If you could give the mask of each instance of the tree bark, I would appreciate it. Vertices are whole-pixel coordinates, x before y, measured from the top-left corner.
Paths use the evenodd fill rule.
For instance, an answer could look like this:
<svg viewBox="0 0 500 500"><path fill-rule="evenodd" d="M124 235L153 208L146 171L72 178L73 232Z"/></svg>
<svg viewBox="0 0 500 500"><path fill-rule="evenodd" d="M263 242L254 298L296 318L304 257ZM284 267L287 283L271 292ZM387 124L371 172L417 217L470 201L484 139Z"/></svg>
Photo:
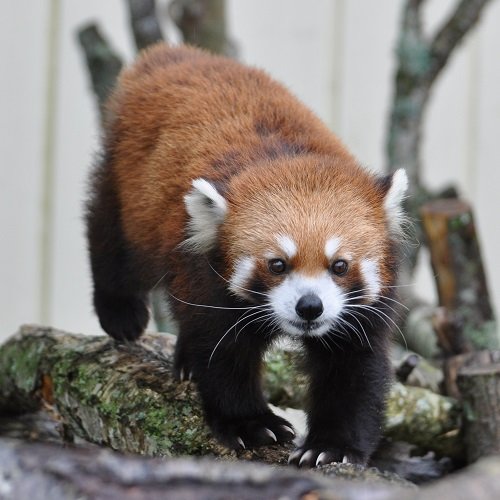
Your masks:
<svg viewBox="0 0 500 500"><path fill-rule="evenodd" d="M483 350L449 357L445 359L444 368L444 390L447 395L459 400L463 398L457 385L457 381L458 375L462 368L478 366L487 366L496 363L500 363L500 350Z"/></svg>
<svg viewBox="0 0 500 500"><path fill-rule="evenodd" d="M461 433L462 421L462 415L461 408L453 398L447 398L423 388L406 386L399 383L393 383L387 402L385 430L384 435L394 440L402 441L414 444L425 450L430 450L441 456L446 456L458 459L463 458L464 452Z"/></svg>
<svg viewBox="0 0 500 500"><path fill-rule="evenodd" d="M485 498L500 498L500 457L490 457L446 478L420 488L386 474L341 464L323 467L315 473L250 463L186 459L164 459L128 456L97 448L85 450L38 443L29 443L12 440L0 440L0 497L6 500L32 499L69 500L87 498L108 500L113 498L155 500L160 498L165 500L194 499L228 500L236 498L243 500L279 499L302 500L336 499L340 500L372 498L383 500L426 500L440 499L467 500Z"/></svg>
<svg viewBox="0 0 500 500"><path fill-rule="evenodd" d="M421 160L420 156L423 119L433 85L452 54L463 38L477 23L484 8L491 0L458 0L451 14L434 36L428 37L422 28L421 11L424 0L406 0L403 10L397 49L397 66L395 80L395 88L386 140L387 162L386 170L389 174L400 168L405 168L409 179L409 196L406 204L410 220L418 221L418 210L423 203L434 197L424 186L421 179ZM408 246L406 252L407 258L401 269L401 277L403 282L409 283L417 260L418 246ZM422 230L419 224L415 223L415 240L421 241Z"/></svg>
<svg viewBox="0 0 500 500"><path fill-rule="evenodd" d="M234 452L221 447L212 437L204 422L202 411L195 386L189 382L178 383L171 377L172 355L175 337L163 334L147 334L137 343L120 344L105 336L92 337L62 333L48 328L26 326L0 348L0 410L15 412L32 412L43 406L48 407L62 423L63 432L69 437L74 436L119 450L152 455L217 455L237 457L253 460L266 460L273 463L286 463L292 446L275 446ZM443 455L460 456L459 443L460 412L454 400L437 395L428 390L394 384L389 397L386 432L389 436L414 443ZM289 387L286 393L287 403L300 407L304 402L305 382L301 375L287 367L284 372L278 368L287 361L278 357L278 362L271 362L265 377L269 393L280 399L284 394L277 389L282 386Z"/></svg>
<svg viewBox="0 0 500 500"><path fill-rule="evenodd" d="M477 365L463 368L459 371L457 382L460 392L463 398L465 422L464 429L464 438L468 463L472 462L483 456L495 454L500 454L500 362L481 366Z"/></svg>
<svg viewBox="0 0 500 500"><path fill-rule="evenodd" d="M461 200L436 200L426 204L421 208L422 222L430 252L439 298L439 304L443 309L435 319L435 326L441 348L445 354L457 354L482 349L491 349L498 346L498 337L493 312L490 301L478 238L471 208L467 203Z"/></svg>
<svg viewBox="0 0 500 500"><path fill-rule="evenodd" d="M148 46L163 40L164 38L160 24L157 15L156 0L127 0L131 27L137 50L142 50Z"/></svg>
<svg viewBox="0 0 500 500"><path fill-rule="evenodd" d="M184 43L195 45L209 50L215 53L226 55L232 57L236 57L236 49L234 44L229 38L227 34L226 17L226 9L225 0L173 0L170 4L169 8L170 14L173 20L182 32Z"/></svg>
<svg viewBox="0 0 500 500"><path fill-rule="evenodd" d="M294 468L281 468L243 462L231 463L224 461L186 459L166 460L136 456L127 456L100 449L79 449L36 443L28 443L11 440L0 440L0 495L2 499L11 500L30 498L41 498L53 500L66 500L86 498L99 499L125 499L164 500L195 499L230 500L236 498L244 500L281 499L299 500L326 498L346 499L351 498L366 498L369 493L376 493L378 498L394 498L407 492L415 492L415 486L388 474L383 475L372 470L340 464L324 468L316 473L300 471Z"/></svg>
<svg viewBox="0 0 500 500"><path fill-rule="evenodd" d="M101 124L104 123L105 115L105 104L107 99L115 84L118 75L123 65L120 59L100 32L96 24L91 24L78 30L78 40L85 56L87 65L91 79L93 92L96 96Z"/></svg>
<svg viewBox="0 0 500 500"><path fill-rule="evenodd" d="M141 341L131 344L118 344L106 336L93 337L65 334L46 328L25 326L0 349L0 408L14 412L33 411L43 404L52 406L71 433L89 441L119 450L154 455L190 454L195 455L214 454L223 455L227 453L211 436L205 425L202 412L194 385L188 382L178 383L171 377L173 337L166 335L147 335Z"/></svg>

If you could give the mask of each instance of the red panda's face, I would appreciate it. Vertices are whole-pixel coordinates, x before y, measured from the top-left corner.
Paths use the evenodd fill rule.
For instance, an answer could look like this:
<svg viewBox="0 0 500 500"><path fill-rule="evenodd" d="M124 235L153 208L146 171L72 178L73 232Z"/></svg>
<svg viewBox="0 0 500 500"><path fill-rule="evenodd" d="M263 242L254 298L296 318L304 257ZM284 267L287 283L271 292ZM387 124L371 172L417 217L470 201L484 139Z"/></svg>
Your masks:
<svg viewBox="0 0 500 500"><path fill-rule="evenodd" d="M322 335L334 329L341 333L343 324L358 308L368 307L376 301L393 280L394 272L391 268L391 240L395 238L400 224L400 203L406 187L406 177L401 170L384 187L372 176L359 169L347 171L322 167L311 172L300 165L270 175L257 175L253 178L241 178L225 199L206 181L198 180L198 185L210 199L212 215L220 220L209 232L205 217L200 218L202 198L197 199L192 191L185 199L191 218L190 227L195 229L195 219L199 223L197 232L193 230L191 240L200 235L203 227L205 243L217 241L226 257L228 288L236 296L262 305L262 310L270 321L284 332L293 335Z"/></svg>

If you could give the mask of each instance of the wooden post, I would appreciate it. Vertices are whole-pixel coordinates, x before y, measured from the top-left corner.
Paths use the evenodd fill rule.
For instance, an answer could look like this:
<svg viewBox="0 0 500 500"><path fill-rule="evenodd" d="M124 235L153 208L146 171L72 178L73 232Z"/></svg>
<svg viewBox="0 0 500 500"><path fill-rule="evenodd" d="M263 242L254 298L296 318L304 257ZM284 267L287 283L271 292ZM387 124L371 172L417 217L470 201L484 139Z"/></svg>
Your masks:
<svg viewBox="0 0 500 500"><path fill-rule="evenodd" d="M432 265L435 276L439 299L439 305L445 309L435 324L441 347L447 356L482 349L490 349L499 346L493 311L491 306L478 238L471 208L465 201L457 199L439 199L425 204L421 209L422 222L431 254Z"/></svg>
<svg viewBox="0 0 500 500"><path fill-rule="evenodd" d="M491 455L500 453L500 363L493 363L488 365L465 367L459 371L457 381L459 389L463 397L464 413L465 418L464 425L464 439L468 463L472 462L483 456Z"/></svg>

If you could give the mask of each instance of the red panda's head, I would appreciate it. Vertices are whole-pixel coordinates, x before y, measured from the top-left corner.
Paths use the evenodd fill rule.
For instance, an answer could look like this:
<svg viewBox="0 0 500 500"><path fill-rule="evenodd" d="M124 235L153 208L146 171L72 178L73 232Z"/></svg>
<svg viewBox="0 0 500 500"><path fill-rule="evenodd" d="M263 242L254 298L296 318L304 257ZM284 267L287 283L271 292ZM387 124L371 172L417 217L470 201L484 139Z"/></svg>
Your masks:
<svg viewBox="0 0 500 500"><path fill-rule="evenodd" d="M193 180L193 189L184 197L190 220L189 224L190 236L186 242L194 252L206 253L218 244L227 264L225 272L229 290L239 298L267 304L270 317L284 332L294 335L322 335L341 323L352 308L360 303L369 307L381 297L394 282L394 243L401 238L402 211L401 205L407 186L406 173L400 169L390 177L381 179L363 170L349 160L337 160L314 156L265 164L242 172L218 192L215 184L203 179Z"/></svg>

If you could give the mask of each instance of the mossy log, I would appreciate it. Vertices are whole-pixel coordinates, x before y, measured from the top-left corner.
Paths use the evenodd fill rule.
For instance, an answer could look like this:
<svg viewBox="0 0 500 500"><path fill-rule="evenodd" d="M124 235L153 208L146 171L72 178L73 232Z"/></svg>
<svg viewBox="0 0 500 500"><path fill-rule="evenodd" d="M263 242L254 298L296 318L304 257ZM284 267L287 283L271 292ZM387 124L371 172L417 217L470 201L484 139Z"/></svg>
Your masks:
<svg viewBox="0 0 500 500"><path fill-rule="evenodd" d="M63 333L49 328L25 326L0 348L0 411L34 411L42 405L49 405L63 422L65 433L120 450L152 455L211 455L239 457L285 464L291 447L275 446L237 452L230 451L220 446L212 437L204 422L202 411L194 384L189 382L178 383L171 378L172 356L175 337L164 334L148 334L135 344L119 344L104 336L93 337ZM442 397L427 390L394 384L388 401L387 434L445 455L456 456L459 440L460 413L454 400ZM279 367L288 366L287 355L270 364L265 379L270 394L279 394L279 388L288 387L286 403L298 407L304 402L293 398L304 393L304 379L293 370L283 371Z"/></svg>
<svg viewBox="0 0 500 500"><path fill-rule="evenodd" d="M105 336L88 336L67 334L48 328L25 326L0 348L0 410L15 412L32 411L43 405L50 405L65 425L65 432L95 443L107 445L114 449L151 455L230 455L234 453L222 448L212 437L204 422L202 411L194 384L188 382L178 383L171 377L172 351L175 340L174 336L149 334L135 344L119 344ZM283 451L276 461L285 461L287 453Z"/></svg>
<svg viewBox="0 0 500 500"><path fill-rule="evenodd" d="M462 418L461 407L455 399L442 396L423 388L407 386L400 383L394 383L391 388L387 403L385 430L385 435L394 439L414 444L426 450L433 450L440 456L446 456L456 458L462 458L464 453L461 434Z"/></svg>

